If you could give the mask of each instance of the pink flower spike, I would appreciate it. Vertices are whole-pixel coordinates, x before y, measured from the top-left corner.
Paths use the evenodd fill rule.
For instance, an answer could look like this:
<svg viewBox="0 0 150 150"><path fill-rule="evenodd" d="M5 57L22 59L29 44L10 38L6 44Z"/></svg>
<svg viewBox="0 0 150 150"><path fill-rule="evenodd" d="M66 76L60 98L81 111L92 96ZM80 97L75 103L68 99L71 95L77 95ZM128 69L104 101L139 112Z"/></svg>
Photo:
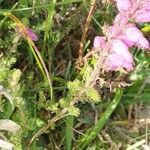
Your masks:
<svg viewBox="0 0 150 150"><path fill-rule="evenodd" d="M27 35L32 41L37 41L38 40L38 36L34 33L32 29L27 27L26 29Z"/></svg>
<svg viewBox="0 0 150 150"><path fill-rule="evenodd" d="M106 38L103 36L96 36L94 40L94 45L93 43L94 48L101 49L103 49L106 43Z"/></svg>
<svg viewBox="0 0 150 150"><path fill-rule="evenodd" d="M115 0L117 3L117 7L120 12L123 12L128 10L131 6L131 1L129 0Z"/></svg>

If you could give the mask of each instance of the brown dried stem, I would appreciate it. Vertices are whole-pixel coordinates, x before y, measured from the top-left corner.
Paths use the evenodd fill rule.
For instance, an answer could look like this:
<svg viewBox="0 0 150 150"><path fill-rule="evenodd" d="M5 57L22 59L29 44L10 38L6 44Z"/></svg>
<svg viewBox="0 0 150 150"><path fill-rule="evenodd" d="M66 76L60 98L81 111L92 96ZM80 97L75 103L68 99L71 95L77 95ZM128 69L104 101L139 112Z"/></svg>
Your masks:
<svg viewBox="0 0 150 150"><path fill-rule="evenodd" d="M80 43L79 54L79 65L81 65L83 54L83 49L85 40L87 36L87 34L89 27L92 17L92 16L94 9L94 8L96 4L96 0L91 0L91 5L90 10L86 19L85 24L82 31L82 35Z"/></svg>

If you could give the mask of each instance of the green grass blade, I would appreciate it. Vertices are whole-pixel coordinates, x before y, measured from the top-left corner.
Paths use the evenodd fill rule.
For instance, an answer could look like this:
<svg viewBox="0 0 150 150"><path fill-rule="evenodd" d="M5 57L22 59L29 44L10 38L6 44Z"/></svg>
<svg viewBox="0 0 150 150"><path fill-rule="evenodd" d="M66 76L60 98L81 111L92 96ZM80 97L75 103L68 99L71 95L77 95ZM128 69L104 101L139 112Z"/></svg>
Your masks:
<svg viewBox="0 0 150 150"><path fill-rule="evenodd" d="M73 128L74 120L74 116L68 116L66 120L66 150L71 150L72 141L73 137Z"/></svg>
<svg viewBox="0 0 150 150"><path fill-rule="evenodd" d="M97 122L94 126L95 127L90 128L85 134L85 135L82 136L79 141L78 147L80 147L80 149L84 149L86 146L90 144L92 140L94 140L99 133L102 129L111 115L114 110L117 106L120 101L123 94L123 93L122 89L117 89L115 95L114 99L111 101L110 105L109 105L104 113Z"/></svg>
<svg viewBox="0 0 150 150"><path fill-rule="evenodd" d="M34 9L41 9L49 7L53 5L54 4L43 4L41 5L32 7L28 7L24 8L13 9L12 12L23 11L27 11L31 10L32 11ZM78 3L86 1L84 0L66 0L62 2L58 2L54 5L57 6L64 5L74 3ZM0 12L0 14L2 14L9 11L9 9L1 9Z"/></svg>
<svg viewBox="0 0 150 150"><path fill-rule="evenodd" d="M49 84L50 90L49 88L51 100L52 103L54 101L54 97L53 92L52 82L48 71L42 57L37 48L34 44L32 40L28 39L28 43L30 47L31 51L32 51L34 56L41 71L45 79L47 79L47 80Z"/></svg>

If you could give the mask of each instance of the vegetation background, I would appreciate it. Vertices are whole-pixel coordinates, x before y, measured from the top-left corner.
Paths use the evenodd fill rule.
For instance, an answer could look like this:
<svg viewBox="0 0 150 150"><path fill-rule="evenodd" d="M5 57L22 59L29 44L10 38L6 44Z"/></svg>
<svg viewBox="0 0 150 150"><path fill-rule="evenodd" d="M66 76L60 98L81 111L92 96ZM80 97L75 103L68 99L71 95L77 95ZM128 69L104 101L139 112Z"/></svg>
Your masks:
<svg viewBox="0 0 150 150"><path fill-rule="evenodd" d="M7 149L24 150L28 149L35 150L78 150L82 149L93 150L105 150L109 149L113 150L124 149L143 149L150 148L149 144L150 136L149 126L150 122L150 108L149 104L150 98L150 56L148 52L143 52L142 50L134 48L132 50L136 63L134 71L129 73L113 72L106 73L101 70L94 86L89 86L91 72L94 71L94 67L96 63L96 56L90 54L92 51L94 37L98 35L102 35L102 27L105 25L111 25L116 14L116 5L110 0L28 0L0 0L0 97L0 147ZM38 41L32 41L24 31L26 27L31 28L38 36ZM149 24L140 24L139 29L149 26ZM149 38L150 29L144 34ZM18 27L22 29L18 32Z"/></svg>

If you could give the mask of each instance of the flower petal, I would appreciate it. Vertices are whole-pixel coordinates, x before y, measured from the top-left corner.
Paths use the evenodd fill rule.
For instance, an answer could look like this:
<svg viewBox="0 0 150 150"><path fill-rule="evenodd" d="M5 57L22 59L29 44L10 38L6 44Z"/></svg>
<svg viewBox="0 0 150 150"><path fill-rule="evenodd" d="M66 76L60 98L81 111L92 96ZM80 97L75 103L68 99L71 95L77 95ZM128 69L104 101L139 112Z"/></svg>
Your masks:
<svg viewBox="0 0 150 150"><path fill-rule="evenodd" d="M150 22L150 9L148 10L143 10L145 9L141 10L140 10L135 13L134 18L135 18L137 22L143 23L146 22Z"/></svg>
<svg viewBox="0 0 150 150"><path fill-rule="evenodd" d="M145 38L144 37L140 39L139 39L137 43L135 44L138 46L145 49L150 49L150 45L149 41Z"/></svg>
<svg viewBox="0 0 150 150"><path fill-rule="evenodd" d="M132 56L128 50L127 44L126 46L125 43L120 40L113 40L112 43L112 50L117 54L123 57L127 62L131 62L132 64L133 60Z"/></svg>
<svg viewBox="0 0 150 150"><path fill-rule="evenodd" d="M106 43L106 38L103 36L96 36L94 40L94 45L93 43L94 48L100 49L104 48L104 47Z"/></svg>
<svg viewBox="0 0 150 150"><path fill-rule="evenodd" d="M106 69L106 70L110 70L114 71L118 69L120 67L127 69L127 71L129 71L133 70L133 64L131 62L127 62L123 57L117 54L113 53L114 54L109 54L107 58L106 59L105 64L104 62Z"/></svg>
<svg viewBox="0 0 150 150"><path fill-rule="evenodd" d="M122 12L127 11L131 6L131 1L129 0L116 0L117 2L117 6L119 11Z"/></svg>
<svg viewBox="0 0 150 150"><path fill-rule="evenodd" d="M133 42L137 42L139 39L143 38L143 35L141 31L136 27L127 27L125 30L125 35L127 38L129 40Z"/></svg>

